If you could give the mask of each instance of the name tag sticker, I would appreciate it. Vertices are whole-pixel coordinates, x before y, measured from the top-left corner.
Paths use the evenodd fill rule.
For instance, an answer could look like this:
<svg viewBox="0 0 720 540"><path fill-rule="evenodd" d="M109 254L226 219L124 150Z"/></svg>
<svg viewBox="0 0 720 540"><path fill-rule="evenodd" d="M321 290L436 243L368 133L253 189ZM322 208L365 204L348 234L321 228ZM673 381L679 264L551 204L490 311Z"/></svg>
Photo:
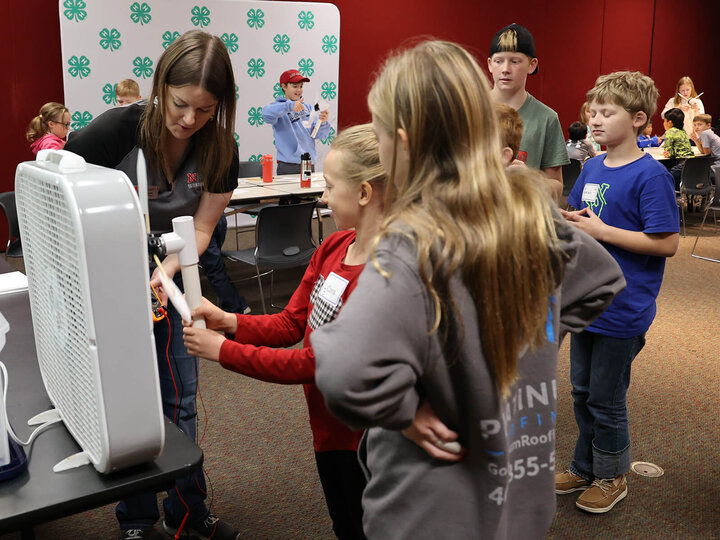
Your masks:
<svg viewBox="0 0 720 540"><path fill-rule="evenodd" d="M319 294L320 297L329 304L336 307L349 282L349 281L336 274L332 271L324 282Z"/></svg>
<svg viewBox="0 0 720 540"><path fill-rule="evenodd" d="M595 204L596 202L599 190L599 184L588 183L584 185L581 201L590 204Z"/></svg>

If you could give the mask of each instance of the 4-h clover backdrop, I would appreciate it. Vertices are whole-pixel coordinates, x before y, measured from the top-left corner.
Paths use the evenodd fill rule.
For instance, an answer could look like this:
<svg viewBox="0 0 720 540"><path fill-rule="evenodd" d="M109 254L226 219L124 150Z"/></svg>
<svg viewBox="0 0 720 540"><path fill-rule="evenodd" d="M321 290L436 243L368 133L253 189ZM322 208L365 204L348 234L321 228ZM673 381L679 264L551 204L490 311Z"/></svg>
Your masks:
<svg viewBox="0 0 720 540"><path fill-rule="evenodd" d="M71 111L72 129L80 129L105 110L116 105L114 86L123 78L132 78L139 82L142 96L150 95L152 79L157 60L167 46L185 31L196 28L220 36L228 49L233 64L238 98L235 133L241 160L258 160L264 152L276 155L271 127L264 124L260 109L282 93L277 79L285 69L297 68L312 81L305 86L305 102L313 102L317 99L330 103L331 135L317 143L319 170L337 129L339 54L339 12L333 4L287 2L172 0L59 0L65 103Z"/></svg>

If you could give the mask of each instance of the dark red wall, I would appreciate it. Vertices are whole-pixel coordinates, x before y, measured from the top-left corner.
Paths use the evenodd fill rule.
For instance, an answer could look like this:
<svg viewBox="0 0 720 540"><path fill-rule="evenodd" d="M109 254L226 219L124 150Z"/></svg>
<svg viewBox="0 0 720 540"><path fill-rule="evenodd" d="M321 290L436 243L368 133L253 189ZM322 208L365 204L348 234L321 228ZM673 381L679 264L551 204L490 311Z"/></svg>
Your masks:
<svg viewBox="0 0 720 540"><path fill-rule="evenodd" d="M659 109L674 92L675 84L682 75L691 75L699 91L707 92L702 98L710 115L720 116L720 71L711 67L720 57L720 40L713 36L712 23L720 20L720 2L711 1L645 0L602 0L512 1L512 11L502 2L446 0L409 1L405 0L335 0L341 15L340 111L339 119L342 126L369 120L365 97L375 72L388 51L421 34L460 42L475 52L481 64L485 65L490 39L498 29L513 21L530 28L535 38L540 67L539 74L528 78L528 90L558 112L563 129L577 119L585 94L600 74L618 70L638 70L653 77L660 92Z"/></svg>
<svg viewBox="0 0 720 540"><path fill-rule="evenodd" d="M341 127L370 120L365 98L375 72L389 51L420 35L458 41L476 53L481 64L485 66L490 39L499 28L511 22L517 22L529 28L534 35L540 64L540 73L529 78L528 91L557 111L564 129L576 119L585 94L599 74L621 69L639 70L652 76L660 91L659 109L673 93L676 81L685 74L692 77L710 115L720 116L720 71L715 67L720 57L720 41L713 26L720 20L720 3L713 0L516 0L511 3L468 0L335 0L341 16L339 120ZM0 102L5 105L10 120L2 128L2 159L0 163L0 191L12 190L16 163L33 157L24 138L25 127L42 104L52 100L63 101L58 9L56 0L25 1L0 0L1 19L8 22L1 52ZM0 229L0 246L4 245L5 232Z"/></svg>

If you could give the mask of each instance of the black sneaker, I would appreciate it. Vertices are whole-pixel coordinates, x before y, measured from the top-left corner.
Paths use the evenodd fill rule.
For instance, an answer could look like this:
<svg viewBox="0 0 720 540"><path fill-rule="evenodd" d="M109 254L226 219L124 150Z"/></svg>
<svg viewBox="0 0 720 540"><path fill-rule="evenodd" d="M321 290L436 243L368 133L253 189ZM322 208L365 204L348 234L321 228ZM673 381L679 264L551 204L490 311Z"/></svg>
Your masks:
<svg viewBox="0 0 720 540"><path fill-rule="evenodd" d="M121 535L120 536L121 540L145 540L151 538L151 530L133 529L126 529L121 531Z"/></svg>
<svg viewBox="0 0 720 540"><path fill-rule="evenodd" d="M192 535L198 536L203 539L222 540L236 540L239 536L239 532L230 525L211 513L209 513L204 519L196 522L187 522L181 533L181 537L188 537ZM176 535L179 525L173 526L165 519L163 522L163 528L165 532L171 535Z"/></svg>

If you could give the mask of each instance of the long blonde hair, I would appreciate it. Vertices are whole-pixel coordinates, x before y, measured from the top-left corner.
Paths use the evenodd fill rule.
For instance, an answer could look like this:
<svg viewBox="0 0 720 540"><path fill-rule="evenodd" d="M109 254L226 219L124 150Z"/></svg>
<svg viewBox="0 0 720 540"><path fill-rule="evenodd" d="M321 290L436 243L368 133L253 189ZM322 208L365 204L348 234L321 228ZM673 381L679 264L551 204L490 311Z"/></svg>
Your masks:
<svg viewBox="0 0 720 540"><path fill-rule="evenodd" d="M456 309L450 291L449 278L458 271L476 306L483 351L496 385L504 396L516 377L518 356L526 346L534 347L544 343L549 298L557 285L558 251L550 198L540 183L539 172L506 172L501 163L500 136L485 75L471 55L456 43L428 41L388 59L376 80L367 99L375 122L394 138L394 148L398 148L398 129L405 130L408 138L409 170L406 178L395 177L395 158L389 173L385 204L386 216L379 238L399 230L393 224L401 223L411 229L416 246L420 275L435 305L435 324L432 331L442 330L446 347L455 347L447 330L456 319Z"/></svg>
<svg viewBox="0 0 720 540"><path fill-rule="evenodd" d="M35 141L48 133L50 129L49 124L50 121L62 123L64 114L70 111L63 104L55 102L48 102L41 107L39 114L30 121L26 135L26 139L31 142Z"/></svg>
<svg viewBox="0 0 720 540"><path fill-rule="evenodd" d="M676 85L676 89L674 97L673 102L676 107L680 107L682 103L682 99L679 94L681 85L689 85L691 88L691 93L689 99L697 97L697 93L694 84L692 80L689 76L682 76L678 81Z"/></svg>
<svg viewBox="0 0 720 540"><path fill-rule="evenodd" d="M206 190L215 191L229 172L233 155L238 150L233 136L236 104L234 76L227 49L219 37L197 30L191 30L182 35L165 50L158 61L148 105L143 116L140 133L141 144L150 165L163 172L169 183L172 179L170 168L162 151L165 139L170 136L165 126L166 99L168 86L198 85L219 100L213 117L193 136L197 150L199 170L204 179Z"/></svg>
<svg viewBox="0 0 720 540"><path fill-rule="evenodd" d="M354 186L358 186L364 182L372 182L373 186L384 186L386 179L386 173L379 159L379 149L377 139L370 124L362 124L344 129L333 141L331 149L343 153L342 167L342 180Z"/></svg>

